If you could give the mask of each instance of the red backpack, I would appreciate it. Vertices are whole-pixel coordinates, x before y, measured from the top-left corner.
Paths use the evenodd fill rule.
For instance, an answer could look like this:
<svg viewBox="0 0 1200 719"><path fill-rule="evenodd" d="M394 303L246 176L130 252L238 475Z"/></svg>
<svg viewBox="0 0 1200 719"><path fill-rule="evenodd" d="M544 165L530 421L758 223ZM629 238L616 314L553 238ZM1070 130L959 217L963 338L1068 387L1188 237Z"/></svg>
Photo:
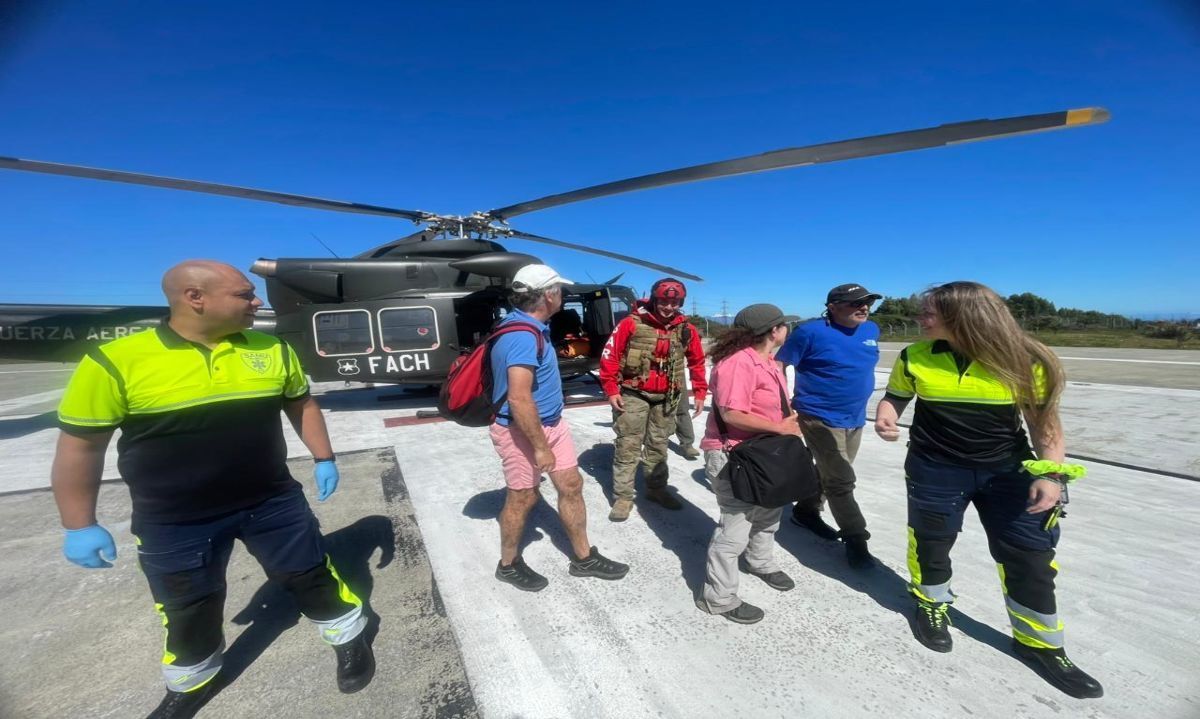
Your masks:
<svg viewBox="0 0 1200 719"><path fill-rule="evenodd" d="M487 426L494 422L497 412L506 400L507 394L492 402L492 375L490 359L490 350L494 341L501 336L516 331L532 332L537 338L537 360L540 365L544 354L544 336L539 328L529 323L515 321L500 325L468 353L461 355L453 361L439 395L438 411L441 416L463 426L474 427Z"/></svg>

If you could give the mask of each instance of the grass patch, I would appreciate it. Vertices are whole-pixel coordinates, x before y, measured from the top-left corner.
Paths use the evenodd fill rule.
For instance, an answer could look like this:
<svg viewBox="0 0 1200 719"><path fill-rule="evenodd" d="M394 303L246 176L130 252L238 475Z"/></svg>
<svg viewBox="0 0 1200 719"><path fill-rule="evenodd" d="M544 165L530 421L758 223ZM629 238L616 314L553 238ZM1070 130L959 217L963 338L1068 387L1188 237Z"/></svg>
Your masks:
<svg viewBox="0 0 1200 719"><path fill-rule="evenodd" d="M1191 338L1181 342L1175 339L1157 338L1148 337L1132 329L1098 329L1096 330L1074 330L1034 332L1030 333L1045 345L1065 347L1100 347L1146 349L1187 349L1200 350L1200 338ZM914 342L922 338L911 330L908 335L897 333L885 333L881 340L892 342Z"/></svg>

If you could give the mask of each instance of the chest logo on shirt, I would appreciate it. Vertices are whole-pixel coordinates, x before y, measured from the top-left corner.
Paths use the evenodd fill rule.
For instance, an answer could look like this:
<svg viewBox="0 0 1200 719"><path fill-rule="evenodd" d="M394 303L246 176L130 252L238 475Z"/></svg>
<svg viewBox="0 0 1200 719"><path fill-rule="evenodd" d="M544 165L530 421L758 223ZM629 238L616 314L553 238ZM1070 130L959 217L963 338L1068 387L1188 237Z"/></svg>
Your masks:
<svg viewBox="0 0 1200 719"><path fill-rule="evenodd" d="M878 345L877 341L873 339L866 339L868 340L864 340L862 344L873 347Z"/></svg>
<svg viewBox="0 0 1200 719"><path fill-rule="evenodd" d="M251 370L259 374L264 374L271 368L272 362L272 358L270 353L246 351L248 352L241 352L240 356L244 364Z"/></svg>

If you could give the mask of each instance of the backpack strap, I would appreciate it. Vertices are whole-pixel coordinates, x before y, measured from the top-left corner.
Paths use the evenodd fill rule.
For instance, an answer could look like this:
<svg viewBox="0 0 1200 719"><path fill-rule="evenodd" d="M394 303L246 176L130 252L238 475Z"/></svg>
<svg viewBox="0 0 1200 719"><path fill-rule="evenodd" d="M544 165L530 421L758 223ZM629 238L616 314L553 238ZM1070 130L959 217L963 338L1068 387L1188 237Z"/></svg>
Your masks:
<svg viewBox="0 0 1200 719"><path fill-rule="evenodd" d="M517 321L508 323L502 324L492 331L485 341L489 346L489 351L492 343L501 336L516 331L526 331L532 333L536 337L537 349L536 357L539 364L541 363L544 357L545 347L545 339L541 330L531 323Z"/></svg>

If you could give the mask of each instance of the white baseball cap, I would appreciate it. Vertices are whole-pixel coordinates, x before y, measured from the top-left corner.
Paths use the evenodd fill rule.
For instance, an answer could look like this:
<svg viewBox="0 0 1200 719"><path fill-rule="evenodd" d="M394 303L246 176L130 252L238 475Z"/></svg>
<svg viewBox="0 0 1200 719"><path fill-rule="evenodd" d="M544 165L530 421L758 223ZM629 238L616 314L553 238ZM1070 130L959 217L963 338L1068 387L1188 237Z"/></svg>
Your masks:
<svg viewBox="0 0 1200 719"><path fill-rule="evenodd" d="M544 264L530 264L519 269L513 277L512 286L513 291L519 293L542 290L555 285L571 285L573 282L560 276L555 270Z"/></svg>

